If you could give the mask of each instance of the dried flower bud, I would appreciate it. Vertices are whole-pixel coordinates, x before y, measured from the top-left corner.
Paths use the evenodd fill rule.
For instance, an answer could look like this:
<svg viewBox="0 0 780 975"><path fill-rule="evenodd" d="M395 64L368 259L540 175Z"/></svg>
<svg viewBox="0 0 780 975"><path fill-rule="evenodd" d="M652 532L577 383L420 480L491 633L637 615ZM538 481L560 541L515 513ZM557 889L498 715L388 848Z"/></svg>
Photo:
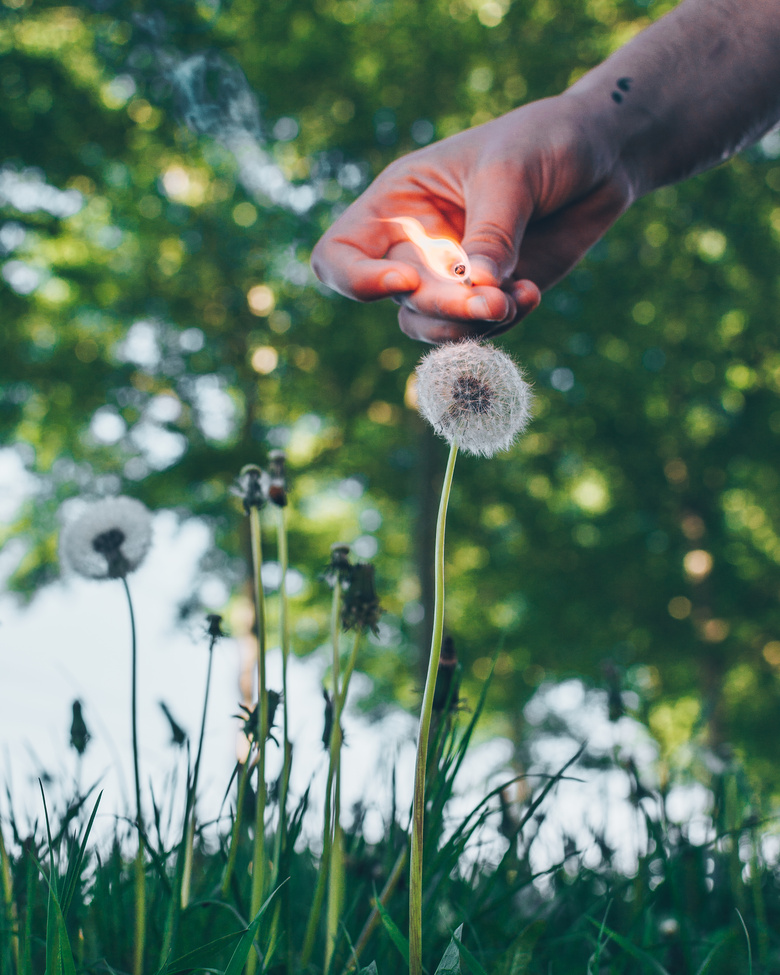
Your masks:
<svg viewBox="0 0 780 975"><path fill-rule="evenodd" d="M65 524L60 536L60 555L64 565L83 576L96 579L123 578L141 564L151 546L152 530L152 516L141 502L129 497L102 498L86 506L80 515Z"/></svg>
<svg viewBox="0 0 780 975"><path fill-rule="evenodd" d="M349 558L351 550L349 544L338 542L330 546L330 560L322 574L322 577L332 589L339 583L343 586L348 585L353 567Z"/></svg>
<svg viewBox="0 0 780 975"><path fill-rule="evenodd" d="M206 616L207 626L207 633L212 639L214 641L225 636L222 626L223 617L219 614L213 613Z"/></svg>
<svg viewBox="0 0 780 975"><path fill-rule="evenodd" d="M329 750L334 718L334 711L333 698L323 686L322 691L324 702L324 725L322 737L322 741L325 748Z"/></svg>
<svg viewBox="0 0 780 975"><path fill-rule="evenodd" d="M424 357L416 369L418 410L432 425L436 433L468 453L487 457L510 447L530 420L531 389L510 356L489 343L467 340L457 343L441 345Z"/></svg>
<svg viewBox="0 0 780 975"><path fill-rule="evenodd" d="M178 723L174 718L171 712L165 702L160 701L159 704L169 724L172 738L172 743L179 747L183 747L187 740L187 733Z"/></svg>
<svg viewBox="0 0 780 975"><path fill-rule="evenodd" d="M78 699L72 702L72 721L70 731L70 744L76 751L79 756L83 756L85 752L91 736L84 721L82 710L82 704Z"/></svg>
<svg viewBox="0 0 780 975"><path fill-rule="evenodd" d="M376 635L378 631L378 621L382 613L375 587L375 575L374 566L369 563L359 563L351 567L349 582L343 596L342 613L342 625L345 630L360 627L369 629Z"/></svg>
<svg viewBox="0 0 780 975"><path fill-rule="evenodd" d="M242 713L233 716L243 721L243 734L252 742L257 740L259 729L259 707L256 703L253 709L242 703L238 706ZM278 745L277 741L272 732L276 711L281 700L281 693L268 689L266 693L268 712L267 716L268 724L268 732L267 737L272 739Z"/></svg>
<svg viewBox="0 0 780 975"><path fill-rule="evenodd" d="M437 673L432 707L434 711L444 711L445 709L449 712L456 710L459 702L460 666L458 662L454 641L451 636L445 635L442 641L441 651Z"/></svg>
<svg viewBox="0 0 780 975"><path fill-rule="evenodd" d="M284 480L272 477L268 486L268 500L272 503L281 508L286 506L288 502L286 489Z"/></svg>
<svg viewBox="0 0 780 975"><path fill-rule="evenodd" d="M263 472L261 468L253 464L243 466L232 492L242 498L245 511L248 515L252 508L261 509L266 505L267 496L268 475Z"/></svg>

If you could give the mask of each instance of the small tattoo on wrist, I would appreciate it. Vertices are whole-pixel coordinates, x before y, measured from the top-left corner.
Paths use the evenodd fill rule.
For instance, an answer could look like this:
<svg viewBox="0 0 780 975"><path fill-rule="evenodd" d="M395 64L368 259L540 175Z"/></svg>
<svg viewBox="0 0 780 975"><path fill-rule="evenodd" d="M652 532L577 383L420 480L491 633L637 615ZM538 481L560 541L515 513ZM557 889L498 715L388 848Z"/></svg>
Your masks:
<svg viewBox="0 0 780 975"><path fill-rule="evenodd" d="M624 97L624 93L628 93L631 87L632 79L628 77L622 77L616 80L616 88L620 90L614 90L611 94L612 100L618 104L622 103Z"/></svg>

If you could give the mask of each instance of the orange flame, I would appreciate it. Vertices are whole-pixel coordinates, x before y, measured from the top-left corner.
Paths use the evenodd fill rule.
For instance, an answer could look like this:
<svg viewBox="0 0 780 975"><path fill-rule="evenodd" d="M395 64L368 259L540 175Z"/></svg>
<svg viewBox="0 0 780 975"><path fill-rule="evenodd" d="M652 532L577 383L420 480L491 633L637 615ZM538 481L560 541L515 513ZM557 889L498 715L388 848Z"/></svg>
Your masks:
<svg viewBox="0 0 780 975"><path fill-rule="evenodd" d="M428 236L419 221L410 217L398 217L396 218L384 218L386 222L397 223L402 227L408 238L417 248L427 266L436 274L445 279L471 285L471 270L468 256L458 243L448 238L433 238Z"/></svg>

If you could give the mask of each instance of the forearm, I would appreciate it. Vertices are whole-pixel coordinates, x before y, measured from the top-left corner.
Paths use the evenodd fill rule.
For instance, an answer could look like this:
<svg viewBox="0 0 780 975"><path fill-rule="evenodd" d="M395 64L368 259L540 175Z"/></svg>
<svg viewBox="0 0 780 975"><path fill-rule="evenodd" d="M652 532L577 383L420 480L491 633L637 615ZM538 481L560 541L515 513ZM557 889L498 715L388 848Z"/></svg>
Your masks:
<svg viewBox="0 0 780 975"><path fill-rule="evenodd" d="M581 79L561 97L574 101L590 125L600 125L615 156L615 163L625 169L634 197L707 169L750 144L780 120L780 0L685 0L678 6Z"/></svg>

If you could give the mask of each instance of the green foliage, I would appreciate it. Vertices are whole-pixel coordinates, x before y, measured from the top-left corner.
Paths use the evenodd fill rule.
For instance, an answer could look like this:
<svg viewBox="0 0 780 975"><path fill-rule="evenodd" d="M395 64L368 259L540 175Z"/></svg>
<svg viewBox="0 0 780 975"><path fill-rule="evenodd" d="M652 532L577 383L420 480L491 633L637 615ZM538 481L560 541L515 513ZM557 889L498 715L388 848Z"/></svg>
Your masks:
<svg viewBox="0 0 780 975"><path fill-rule="evenodd" d="M454 933L452 939L447 947L441 960L436 970L436 975L460 975L461 970L460 965L460 955L458 943L462 933L462 924Z"/></svg>
<svg viewBox="0 0 780 975"><path fill-rule="evenodd" d="M665 827L664 798L645 789L652 802L636 808L655 812L645 816L649 839L634 871L622 872L606 853L600 865L588 867L576 849L541 874L533 870L534 846L538 841L541 784L512 812L515 824L501 824L506 849L498 863L481 860L466 872L458 849L447 847L444 821L429 821L428 849L449 849L446 860L432 855L426 867L425 961L429 971L505 975L568 975L571 971L615 975L641 971L687 975L728 975L735 971L774 971L780 959L780 882L775 868L761 857L756 824L728 825L716 807L706 843L694 844L679 828ZM10 938L29 932L27 964L7 963L8 973L40 971L83 973L126 970L132 956L134 857L120 820L108 847L87 845L98 803L85 827L56 828L66 809L53 817L42 841L35 827L12 819L4 824L17 839L8 847L16 920L0 926L0 958L9 959ZM254 940L264 951L273 926L269 916L285 889L276 889L250 924L244 917L251 893L251 836L243 837L235 884L224 899L218 892L227 853L198 831L192 901L184 910L174 949L158 975L172 975L201 968L222 973L240 973ZM353 955L351 936L365 920L376 880L386 877L406 837L395 820L378 843L368 844L357 821L346 833L349 898L343 921L345 930L331 971L348 966ZM359 963L372 959L363 972L399 972L399 955L409 948L394 919L404 918L408 898L402 886L394 890L382 912L383 923L362 949ZM147 870L149 957L154 957L163 937L162 922L173 890L174 852L180 841L174 837L156 849ZM300 946L317 865L311 853L289 841L292 927L281 936ZM300 971L281 950L266 970L276 973ZM325 930L323 918L318 947L308 972L320 972ZM465 734L452 727L447 734L455 753L465 746ZM446 779L446 747L438 760L434 782ZM479 841L480 829L472 815L469 830L472 850ZM735 780L731 772L724 776L724 793L729 793ZM752 847L750 875L743 871L745 856ZM64 853L56 855L57 835L62 835ZM51 863L48 872L35 866L45 858ZM462 922L452 934L451 917Z"/></svg>

